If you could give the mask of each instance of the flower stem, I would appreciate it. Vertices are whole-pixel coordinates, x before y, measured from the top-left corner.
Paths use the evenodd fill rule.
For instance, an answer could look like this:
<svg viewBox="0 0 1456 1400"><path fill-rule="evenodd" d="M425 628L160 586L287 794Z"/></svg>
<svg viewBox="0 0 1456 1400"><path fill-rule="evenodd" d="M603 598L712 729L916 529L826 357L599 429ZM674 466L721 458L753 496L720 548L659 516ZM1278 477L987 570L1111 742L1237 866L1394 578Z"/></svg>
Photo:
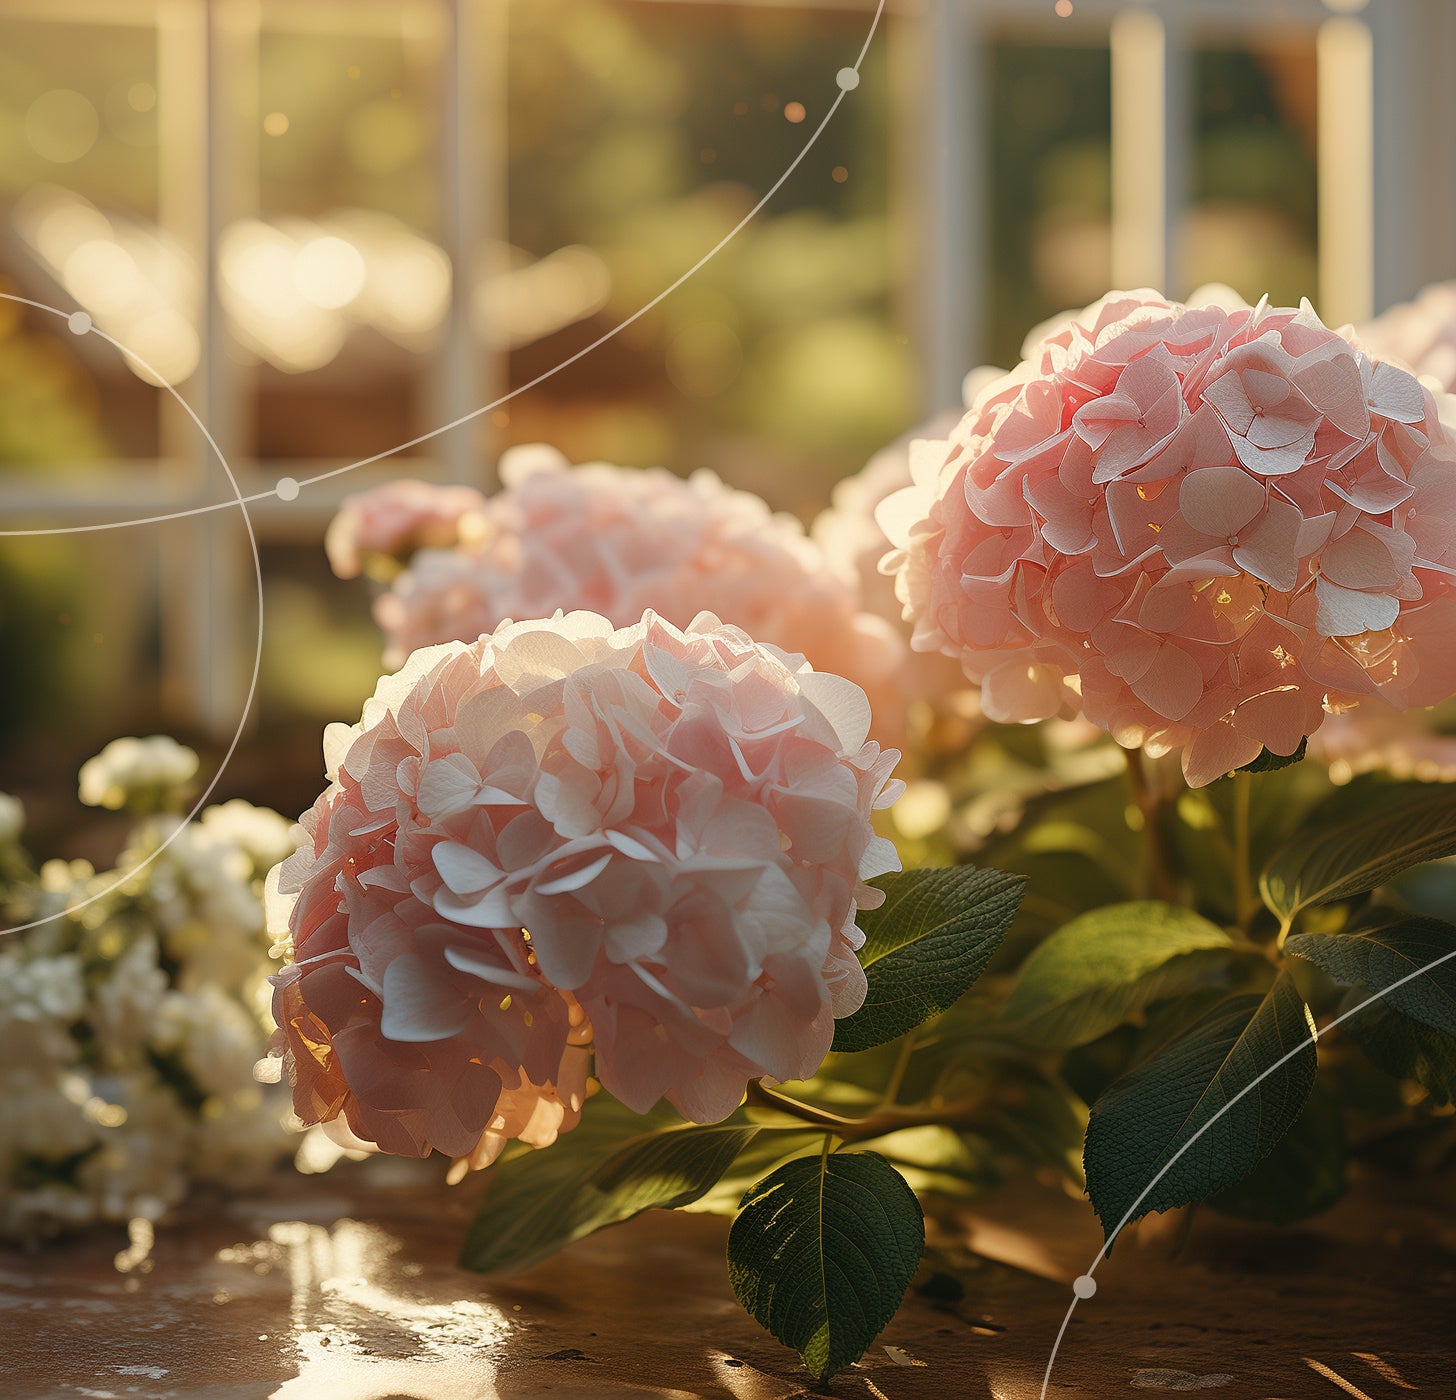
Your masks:
<svg viewBox="0 0 1456 1400"><path fill-rule="evenodd" d="M948 1103L922 1108L884 1107L860 1119L846 1118L791 1098L756 1081L750 1081L747 1092L748 1102L793 1116L811 1127L827 1130L847 1143L863 1141L911 1127L931 1125L954 1128L970 1126L976 1113L984 1107L985 1096L978 1094Z"/></svg>
<svg viewBox="0 0 1456 1400"><path fill-rule="evenodd" d="M1129 785L1135 803L1141 815L1148 892L1164 902L1176 902L1178 895L1163 820L1163 802L1148 776L1146 757L1141 750L1132 750L1127 753L1127 770Z"/></svg>
<svg viewBox="0 0 1456 1400"><path fill-rule="evenodd" d="M794 1099L762 1084L759 1080L751 1080L747 1086L747 1100L749 1104L782 1112L815 1127L825 1128L837 1132L843 1128L854 1128L861 1120L849 1119Z"/></svg>
<svg viewBox="0 0 1456 1400"><path fill-rule="evenodd" d="M916 1036L913 1032L905 1035L902 1039L896 1061L880 1101L879 1108L884 1109L893 1105L899 1093L913 1051L916 1047Z"/></svg>

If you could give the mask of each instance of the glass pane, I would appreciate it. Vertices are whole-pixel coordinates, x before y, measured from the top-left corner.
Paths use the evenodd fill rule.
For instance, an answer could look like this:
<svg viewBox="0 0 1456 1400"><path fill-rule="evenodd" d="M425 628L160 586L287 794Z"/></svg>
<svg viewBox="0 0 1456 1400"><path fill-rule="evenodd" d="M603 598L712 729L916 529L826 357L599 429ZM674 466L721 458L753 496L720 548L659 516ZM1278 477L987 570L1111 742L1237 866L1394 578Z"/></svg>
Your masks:
<svg viewBox="0 0 1456 1400"><path fill-rule="evenodd" d="M292 814L303 810L317 796L322 729L328 722L357 720L364 700L372 693L381 671L382 634L372 621L366 589L359 581L343 582L332 576L320 544L265 545L261 551L267 624L259 680L257 723L239 750L239 773L266 772L270 779L261 787Z"/></svg>
<svg viewBox="0 0 1456 1400"><path fill-rule="evenodd" d="M451 270L439 236L442 186L438 109L446 50L445 7L434 3L353 5L272 1L261 6L261 29L238 37L240 66L253 62L252 81L240 81L236 134L243 173L257 172L252 198L240 198L219 249L223 307L250 390L249 433L260 459L349 459L366 456L437 426L429 389L448 304Z"/></svg>
<svg viewBox="0 0 1456 1400"><path fill-rule="evenodd" d="M188 319L192 280L190 263L158 226L158 76L153 4L117 4L115 24L51 19L40 5L0 12L0 289L61 310L85 310L99 327L155 364L170 380L184 379L196 365L198 346ZM0 301L0 480L53 473L58 467L157 455L159 392L113 349L94 337L73 337L60 316Z"/></svg>
<svg viewBox="0 0 1456 1400"><path fill-rule="evenodd" d="M1223 281L1252 302L1266 293L1277 304L1297 304L1302 296L1314 297L1317 284L1316 95L1314 36L1278 33L1251 44L1205 48L1194 56L1196 139L1191 175L1190 204L1181 229L1186 291L1208 281Z"/></svg>
<svg viewBox="0 0 1456 1400"><path fill-rule="evenodd" d="M869 13L813 7L585 0L515 0L510 5L508 106L510 239L515 270L478 322L509 345L511 384L528 382L636 313L721 240L792 163L835 95L834 73L859 53ZM914 407L912 352L891 316L888 195L892 101L882 32L864 65L862 83L800 166L761 213L688 282L616 339L509 405L496 422L507 442L550 440L572 459L708 468L783 507L809 512L824 500L830 481L859 467L872 450L906 425Z"/></svg>
<svg viewBox="0 0 1456 1400"><path fill-rule="evenodd" d="M1017 364L1025 334L1047 316L1097 300L1108 290L1111 276L1111 156L1110 57L1107 47L998 42L989 45L987 57L990 91L986 107L990 141L988 209L990 254L984 303L989 312L983 354L985 362L1009 367Z"/></svg>
<svg viewBox="0 0 1456 1400"><path fill-rule="evenodd" d="M160 560L168 547L177 543L185 521L164 527L47 538L0 539L0 647L13 662L9 683L0 686L0 790L15 793L25 803L29 827L38 835L33 849L66 856L90 855L89 832L104 820L77 800L75 780L79 765L112 739L125 734L152 734L168 728L160 673Z"/></svg>

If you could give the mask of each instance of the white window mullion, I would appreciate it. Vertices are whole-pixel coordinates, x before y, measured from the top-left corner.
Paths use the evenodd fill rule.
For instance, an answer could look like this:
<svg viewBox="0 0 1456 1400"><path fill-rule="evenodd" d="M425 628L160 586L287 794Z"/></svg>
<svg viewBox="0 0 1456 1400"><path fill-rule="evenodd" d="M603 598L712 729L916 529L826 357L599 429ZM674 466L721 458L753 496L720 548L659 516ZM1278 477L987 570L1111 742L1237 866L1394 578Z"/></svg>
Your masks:
<svg viewBox="0 0 1456 1400"><path fill-rule="evenodd" d="M1374 79L1372 35L1364 19L1356 15L1338 15L1324 20L1317 33L1319 310L1325 322L1335 325L1367 319L1374 310Z"/></svg>
<svg viewBox="0 0 1456 1400"><path fill-rule="evenodd" d="M1163 16L1150 10L1128 7L1114 16L1110 28L1112 211L1111 279L1114 287L1123 290L1147 286L1164 291L1168 285L1170 242L1168 187L1169 149L1167 62L1167 32Z"/></svg>
<svg viewBox="0 0 1456 1400"><path fill-rule="evenodd" d="M962 380L980 350L985 223L982 213L986 141L980 0L925 0L923 12L909 23L904 48L909 68L901 73L916 109L901 147L912 176L906 215L899 220L914 298L913 318L922 372L922 410L927 414L959 406Z"/></svg>
<svg viewBox="0 0 1456 1400"><path fill-rule="evenodd" d="M438 234L451 265L451 293L445 327L428 394L433 427L453 422L499 395L504 385L504 355L484 348L472 321L476 287L497 270L494 264L505 243L505 60L506 6L502 0L442 0L445 17L441 48L440 120L441 218ZM487 415L444 433L432 447L451 481L488 485L491 425Z"/></svg>
<svg viewBox="0 0 1456 1400"><path fill-rule="evenodd" d="M1456 119L1456 6L1449 0L1388 0L1359 14L1372 31L1371 156L1373 310L1379 312L1414 295L1424 284L1456 276L1456 164L1452 154Z"/></svg>
<svg viewBox="0 0 1456 1400"><path fill-rule="evenodd" d="M253 104L256 79L256 6L228 10L221 0L210 0L203 6L171 0L159 17L159 101L169 105L158 117L164 149L159 179L160 219L189 252L198 273L198 331L202 349L198 371L181 390L230 465L246 495L250 476L244 471L241 390L236 362L228 352L219 286L218 251L221 235L239 200L251 162L238 148L254 138L241 117ZM186 719L213 736L226 737L236 730L247 693L256 633L256 592L245 528L237 510L209 512L164 528L160 567L164 705L169 717ZM179 409L168 403L164 421L163 450L185 464L188 494L196 504L227 498L232 491L205 438Z"/></svg>

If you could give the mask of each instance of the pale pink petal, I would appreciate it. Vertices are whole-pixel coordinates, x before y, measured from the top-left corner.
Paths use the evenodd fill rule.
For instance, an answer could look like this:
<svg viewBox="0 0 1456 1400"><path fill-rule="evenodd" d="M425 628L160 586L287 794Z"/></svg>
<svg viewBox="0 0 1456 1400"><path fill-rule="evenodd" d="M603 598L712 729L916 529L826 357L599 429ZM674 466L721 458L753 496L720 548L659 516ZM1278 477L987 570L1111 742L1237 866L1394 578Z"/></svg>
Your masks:
<svg viewBox="0 0 1456 1400"><path fill-rule="evenodd" d="M1234 536L1263 510L1267 499L1267 488L1239 468L1228 466L1214 466L1188 473L1181 485L1178 501L1183 517L1199 531L1219 539Z"/></svg>
<svg viewBox="0 0 1456 1400"><path fill-rule="evenodd" d="M1171 720L1180 719L1193 708L1202 692L1204 681L1203 671L1186 651L1171 643L1160 647L1155 658L1145 673L1131 684L1132 691L1156 712Z"/></svg>
<svg viewBox="0 0 1456 1400"><path fill-rule="evenodd" d="M1332 341L1300 357L1293 369L1293 381L1311 404L1317 405L1322 416L1352 438L1363 439L1369 431L1370 417L1358 359L1349 346L1338 341Z"/></svg>
<svg viewBox="0 0 1456 1400"><path fill-rule="evenodd" d="M1297 471L1309 460L1315 440L1315 427L1311 424L1290 442L1263 447L1248 438L1235 435L1231 439L1236 454L1242 464L1250 470L1266 476L1284 475Z"/></svg>
<svg viewBox="0 0 1456 1400"><path fill-rule="evenodd" d="M1326 579L1346 589L1390 589L1397 585L1409 567L1409 559L1402 568L1390 541L1365 528L1357 528L1326 546L1320 556L1320 569Z"/></svg>
<svg viewBox="0 0 1456 1400"><path fill-rule="evenodd" d="M1339 586L1322 577L1315 586L1318 604L1315 626L1320 635L1327 637L1348 637L1389 627L1399 614L1399 600L1387 594L1364 592Z"/></svg>
<svg viewBox="0 0 1456 1400"><path fill-rule="evenodd" d="M433 1041L446 1039L462 1031L469 1019L470 1005L465 995L452 984L444 969L428 963L420 955L406 953L393 958L385 969L381 998L383 1006L379 1031L385 1039L402 1042Z"/></svg>
<svg viewBox="0 0 1456 1400"><path fill-rule="evenodd" d="M1054 666L1017 663L1013 662L996 668L985 677L982 692L982 707L988 718L1003 722L1025 722L1052 717L1058 712L1063 701L1062 673Z"/></svg>
<svg viewBox="0 0 1456 1400"><path fill-rule="evenodd" d="M1186 781L1193 787L1202 786L1251 762L1258 757L1264 746L1256 736L1235 726L1233 713L1200 731L1184 752L1183 765Z"/></svg>
<svg viewBox="0 0 1456 1400"><path fill-rule="evenodd" d="M1408 372L1388 363L1378 362L1374 365L1369 394L1369 404L1372 410L1389 419L1404 423L1419 423L1425 416L1424 394L1418 381Z"/></svg>
<svg viewBox="0 0 1456 1400"><path fill-rule="evenodd" d="M1306 523L1298 509L1287 502L1275 499L1270 501L1262 517L1249 529L1241 533L1233 552L1233 560L1253 575L1272 587L1288 592L1296 586L1299 575L1301 537Z"/></svg>

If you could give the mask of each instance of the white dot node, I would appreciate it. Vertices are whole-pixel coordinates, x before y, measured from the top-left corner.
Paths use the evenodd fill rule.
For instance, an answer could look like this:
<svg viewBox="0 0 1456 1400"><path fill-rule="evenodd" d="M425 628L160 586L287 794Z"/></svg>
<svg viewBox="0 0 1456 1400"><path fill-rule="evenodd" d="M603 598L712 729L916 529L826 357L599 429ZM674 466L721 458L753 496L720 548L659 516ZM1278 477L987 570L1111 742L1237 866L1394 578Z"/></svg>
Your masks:
<svg viewBox="0 0 1456 1400"><path fill-rule="evenodd" d="M77 311L67 316L67 324L70 331L77 335L84 335L92 329L93 323L91 316L83 311Z"/></svg>
<svg viewBox="0 0 1456 1400"><path fill-rule="evenodd" d="M860 80L860 75L855 69L848 67L840 69L836 76L836 81L839 88L847 93L858 87Z"/></svg>
<svg viewBox="0 0 1456 1400"><path fill-rule="evenodd" d="M278 480L275 490L278 497L284 501L292 501L298 498L300 487L298 481L290 477L285 477Z"/></svg>
<svg viewBox="0 0 1456 1400"><path fill-rule="evenodd" d="M1077 1298L1084 1300L1092 1298L1097 1290L1096 1280L1090 1275L1083 1275L1076 1278L1073 1283L1073 1291Z"/></svg>

